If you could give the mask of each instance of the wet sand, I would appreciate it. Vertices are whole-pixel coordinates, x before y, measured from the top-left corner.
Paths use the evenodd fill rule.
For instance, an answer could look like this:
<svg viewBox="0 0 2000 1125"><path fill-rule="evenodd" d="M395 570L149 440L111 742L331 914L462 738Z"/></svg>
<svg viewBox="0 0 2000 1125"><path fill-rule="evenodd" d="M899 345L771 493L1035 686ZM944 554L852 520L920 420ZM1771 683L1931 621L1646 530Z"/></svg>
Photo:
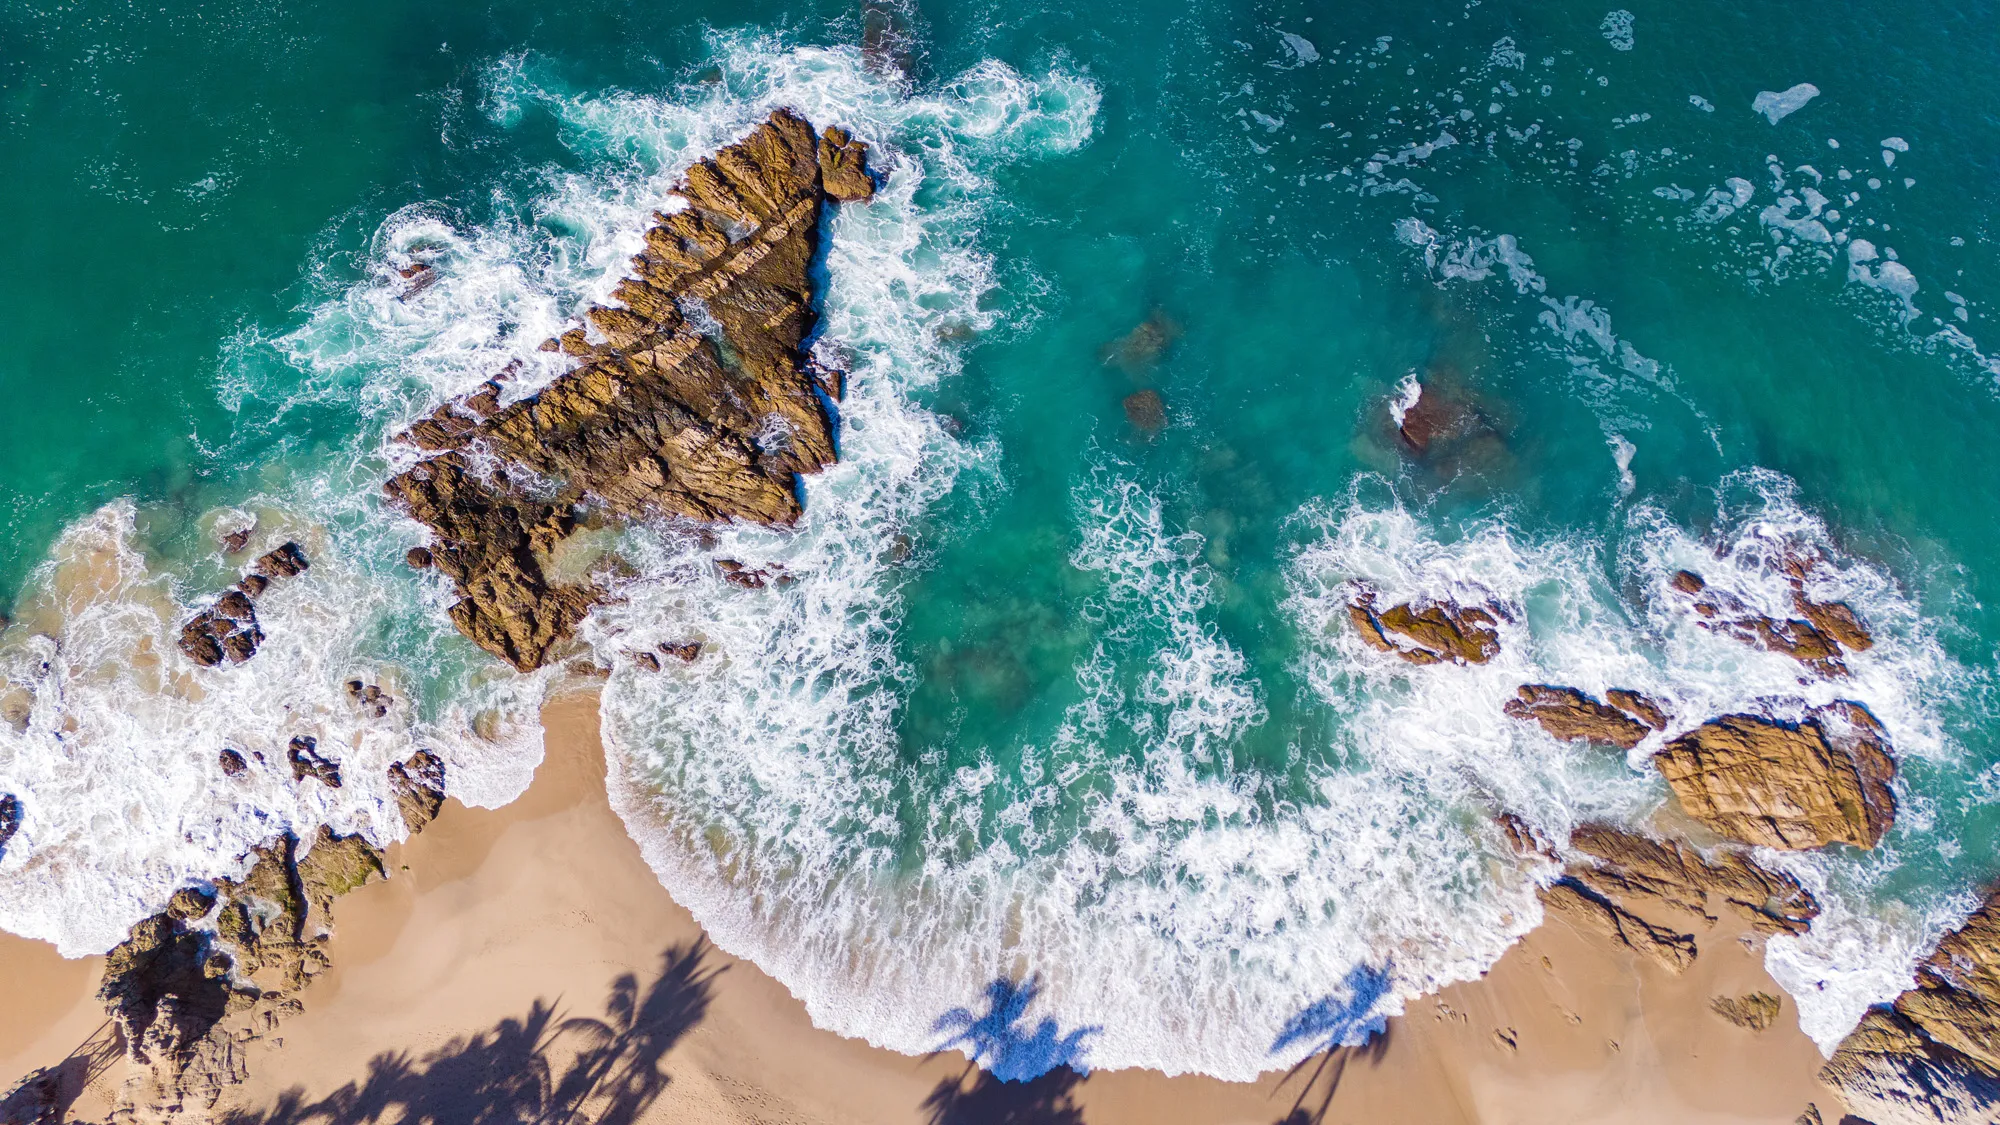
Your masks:
<svg viewBox="0 0 2000 1125"><path fill-rule="evenodd" d="M813 1028L802 1005L764 972L707 944L698 924L662 890L606 802L594 696L571 696L546 708L547 757L525 797L497 812L448 804L433 826L388 856L392 876L340 900L329 969L301 997L307 1009L250 1049L250 1080L226 1093L216 1113L249 1122L393 1120L414 1112L466 1120L564 1117L577 1122L782 1123L1197 1123L1554 1125L1565 1122L1790 1124L1813 1101L1829 1123L1840 1119L1839 1100L1813 1078L1820 1061L1787 998L1774 1026L1761 1032L1734 1026L1709 1009L1713 996L1779 992L1761 968L1761 948L1724 925L1699 936L1701 956L1680 978L1553 918L1480 979L1416 1002L1368 1047L1319 1056L1298 1070L1241 1084L1139 1071L1056 1073L1025 1084L999 1083L971 1069L959 1053L914 1059ZM99 958L66 963L45 945L0 936L0 976L17 1019L0 1019L0 1076L57 1063L104 1023L95 995ZM116 1068L75 1109L81 1116L104 1104Z"/></svg>

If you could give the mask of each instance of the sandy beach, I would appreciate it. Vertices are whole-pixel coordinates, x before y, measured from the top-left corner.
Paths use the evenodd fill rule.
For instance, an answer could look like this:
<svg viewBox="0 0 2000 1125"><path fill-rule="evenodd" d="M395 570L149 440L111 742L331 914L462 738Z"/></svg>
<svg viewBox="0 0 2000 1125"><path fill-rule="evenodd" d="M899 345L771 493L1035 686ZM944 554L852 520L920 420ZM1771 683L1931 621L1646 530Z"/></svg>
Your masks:
<svg viewBox="0 0 2000 1125"><path fill-rule="evenodd" d="M1713 997L1779 992L1763 971L1757 942L1722 925L1703 935L1696 965L1679 977L1552 918L1480 979L1417 1002L1374 1041L1247 1084L1136 1071L1056 1073L1026 1084L997 1083L954 1052L914 1059L813 1028L802 1005L768 975L707 943L698 923L661 888L606 802L594 696L573 695L546 708L547 756L526 796L497 812L449 804L433 826L388 856L391 876L340 901L329 969L302 996L306 1009L251 1046L249 1080L225 1094L216 1114L235 1122L358 1121L422 1112L467 1121L567 1106L580 1120L725 1123L1034 1122L1366 1123L1791 1122L1812 1102L1833 1122L1839 1100L1815 1080L1819 1054L1797 1029L1789 1000L1768 1030L1739 1028L1710 1010ZM95 992L100 958L65 961L39 942L0 941L0 970L18 1018L0 1022L0 1063L10 1076L59 1062L105 1025ZM115 1066L71 1109L74 1117L108 1109Z"/></svg>

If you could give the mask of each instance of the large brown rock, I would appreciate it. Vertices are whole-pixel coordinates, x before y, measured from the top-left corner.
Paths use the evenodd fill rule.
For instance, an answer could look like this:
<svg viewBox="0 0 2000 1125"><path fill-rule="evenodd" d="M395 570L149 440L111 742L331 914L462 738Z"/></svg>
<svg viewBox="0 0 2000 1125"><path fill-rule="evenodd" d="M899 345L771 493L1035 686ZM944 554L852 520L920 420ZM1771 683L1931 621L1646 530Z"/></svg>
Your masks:
<svg viewBox="0 0 2000 1125"><path fill-rule="evenodd" d="M1462 606L1450 601L1427 603L1401 603L1377 613L1371 592L1363 590L1348 603L1349 619L1364 642L1371 647L1420 666L1440 663L1483 664L1499 652L1498 617L1493 609L1477 606Z"/></svg>
<svg viewBox="0 0 2000 1125"><path fill-rule="evenodd" d="M1547 685L1524 685L1517 690L1517 698L1504 703L1503 711L1512 717L1536 722L1556 739L1588 742L1630 750L1657 728L1634 715L1659 716L1664 726L1664 715L1655 704L1634 692L1618 689L1606 694L1615 701L1622 700L1626 709L1601 703L1577 689Z"/></svg>
<svg viewBox="0 0 2000 1125"><path fill-rule="evenodd" d="M580 365L532 396L502 407L498 380L411 426L405 439L433 455L387 483L389 497L433 531L430 562L458 588L451 619L475 642L523 671L545 664L604 593L598 586L551 580L547 558L580 522L660 515L789 525L801 512L794 479L834 461L833 427L824 397L840 380L816 378L802 350L816 319L813 271L824 204L872 195L863 146L835 127L818 134L798 115L780 109L743 139L690 168L676 193L688 206L657 217L630 275L613 292L620 305L592 307L585 315L598 340L580 327L542 345L576 358Z"/></svg>
<svg viewBox="0 0 2000 1125"><path fill-rule="evenodd" d="M1743 713L1719 717L1669 742L1651 758L1687 813L1728 839L1795 851L1839 842L1862 848L1872 848L1892 824L1896 806L1890 784L1896 771L1883 729L1865 707L1842 700L1797 724Z"/></svg>
<svg viewBox="0 0 2000 1125"><path fill-rule="evenodd" d="M1764 869L1739 852L1723 848L1709 858L1676 841L1655 839L1602 824L1581 825L1572 833L1570 845L1592 861L1570 865L1567 874L1604 897L1616 901L1654 901L1710 921L1716 920L1709 908L1710 897L1718 898L1761 933L1803 934L1820 911L1814 896L1791 876Z"/></svg>
<svg viewBox="0 0 2000 1125"><path fill-rule="evenodd" d="M1841 1044L1820 1075L1843 1092L1852 1109L1880 1125L1989 1123L2000 1116L2000 893L1986 901L1956 932L1946 936L1932 955L1917 968L1917 983L1888 1006L1873 1008Z"/></svg>

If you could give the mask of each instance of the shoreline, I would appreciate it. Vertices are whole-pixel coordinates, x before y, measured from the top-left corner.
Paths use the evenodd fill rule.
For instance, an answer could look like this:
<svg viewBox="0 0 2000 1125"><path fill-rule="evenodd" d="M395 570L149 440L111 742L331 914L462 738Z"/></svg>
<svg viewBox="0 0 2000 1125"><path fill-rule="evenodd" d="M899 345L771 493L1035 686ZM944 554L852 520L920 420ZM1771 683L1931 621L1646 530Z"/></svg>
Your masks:
<svg viewBox="0 0 2000 1125"><path fill-rule="evenodd" d="M527 794L499 811L450 803L425 831L386 853L390 875L340 899L328 968L300 996L305 1009L249 1045L247 1080L225 1091L213 1114L241 1125L340 1113L359 1102L414 1105L555 1097L597 1068L606 1072L581 1095L600 1120L723 1122L963 1122L1022 1120L1120 1125L1159 1121L1273 1123L1409 1120L1439 1123L1668 1122L1794 1122L1810 1102L1834 1122L1841 1100L1815 1078L1823 1059L1796 1026L1796 1010L1764 973L1758 939L1726 921L1698 933L1702 954L1681 977L1552 915L1481 978L1415 1001L1374 1040L1244 1084L1142 1071L1055 1072L1028 1083L1002 1083L972 1068L956 1050L916 1059L814 1028L799 1001L763 971L716 948L658 882L607 802L594 692L568 695L544 707L545 757ZM8 1083L35 1067L55 1065L105 1023L95 992L102 957L63 962L48 945L0 934L0 973L36 1018L0 1027L0 1068ZM1775 1024L1759 1032L1732 1025L1709 1008L1712 998L1761 992L1783 998ZM116 1067L97 1075L70 1116L103 1119L115 1097ZM546 1074L539 1093L517 1085L521 1073Z"/></svg>

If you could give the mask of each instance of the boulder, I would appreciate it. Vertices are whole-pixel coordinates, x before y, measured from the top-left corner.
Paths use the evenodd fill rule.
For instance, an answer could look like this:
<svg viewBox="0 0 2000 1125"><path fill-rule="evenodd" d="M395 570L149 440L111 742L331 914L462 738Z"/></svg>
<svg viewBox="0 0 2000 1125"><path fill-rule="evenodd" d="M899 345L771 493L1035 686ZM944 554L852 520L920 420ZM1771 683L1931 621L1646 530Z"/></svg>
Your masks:
<svg viewBox="0 0 2000 1125"><path fill-rule="evenodd" d="M1871 849L1892 824L1896 806L1890 784L1896 771L1883 728L1863 706L1842 700L1796 723L1747 714L1724 715L1672 740L1651 759L1687 813L1726 838L1755 845L1794 850L1816 848L1838 842Z"/></svg>
<svg viewBox="0 0 2000 1125"><path fill-rule="evenodd" d="M0 794L0 855L4 855L5 848L19 830L22 819L22 808L20 800L14 794Z"/></svg>
<svg viewBox="0 0 2000 1125"><path fill-rule="evenodd" d="M1349 619L1364 642L1371 647L1414 664L1425 665L1442 663L1483 664L1499 652L1496 610L1474 606L1461 606L1451 601L1425 604L1401 603L1377 614L1372 593L1364 589L1348 605Z"/></svg>
<svg viewBox="0 0 2000 1125"><path fill-rule="evenodd" d="M1547 909L1572 921L1587 931L1623 944L1651 960L1670 973L1683 973L1696 959L1698 951L1693 936L1650 923L1570 878L1565 877L1538 891L1539 897Z"/></svg>
<svg viewBox="0 0 2000 1125"><path fill-rule="evenodd" d="M1710 1010L1728 1022L1750 1031L1761 1032L1773 1026L1782 1010L1782 999L1774 994L1760 991L1738 996L1716 996L1711 999Z"/></svg>
<svg viewBox="0 0 2000 1125"><path fill-rule="evenodd" d="M426 749L418 751L404 762L391 764L388 769L392 789L396 795L399 809L407 827L414 834L433 821L441 809L445 798L445 763L432 751Z"/></svg>
<svg viewBox="0 0 2000 1125"><path fill-rule="evenodd" d="M1632 749L1657 728L1636 718L1625 709L1607 705L1574 688L1545 685L1524 685L1517 690L1517 698L1503 704L1503 711L1512 717L1536 722L1557 739L1613 746L1623 750ZM1649 714L1665 717L1654 704L1632 691L1612 691L1607 697L1622 698L1632 707L1644 708Z"/></svg>
<svg viewBox="0 0 2000 1125"><path fill-rule="evenodd" d="M791 111L778 110L742 140L691 167L676 192L689 205L671 214L657 214L629 276L613 292L620 304L589 309L587 323L542 345L577 359L579 365L534 394L501 407L496 382L414 424L403 438L430 456L388 482L389 498L432 531L431 564L458 589L450 617L466 636L523 671L547 662L606 591L596 585L553 581L545 560L576 527L651 515L789 525L800 513L795 477L832 463L835 453L825 378L816 378L802 350L817 321L814 267L823 204L872 195L863 146L836 128L820 133Z"/></svg>
<svg viewBox="0 0 2000 1125"><path fill-rule="evenodd" d="M2000 894L1994 894L1917 967L1917 984L1889 1004L1871 1009L1838 1048L1820 1074L1823 1080L1842 1091L1852 1110L1881 1125L1991 1123L2000 1104Z"/></svg>

